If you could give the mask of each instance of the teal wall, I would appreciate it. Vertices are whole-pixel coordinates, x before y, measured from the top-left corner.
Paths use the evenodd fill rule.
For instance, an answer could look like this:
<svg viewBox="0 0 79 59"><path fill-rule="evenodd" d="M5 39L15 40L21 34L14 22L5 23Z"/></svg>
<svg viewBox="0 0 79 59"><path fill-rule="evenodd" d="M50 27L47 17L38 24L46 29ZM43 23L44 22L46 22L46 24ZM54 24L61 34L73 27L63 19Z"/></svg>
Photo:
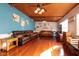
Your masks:
<svg viewBox="0 0 79 59"><path fill-rule="evenodd" d="M10 33L11 31L18 30L34 30L35 24L33 20L33 19L30 18L15 8L10 6L9 4L5 3L0 3L0 34ZM19 19L24 20L28 20L29 22L29 24L24 27L23 27L19 24L13 21L12 18L13 20L12 14L14 13L18 14L21 18Z"/></svg>

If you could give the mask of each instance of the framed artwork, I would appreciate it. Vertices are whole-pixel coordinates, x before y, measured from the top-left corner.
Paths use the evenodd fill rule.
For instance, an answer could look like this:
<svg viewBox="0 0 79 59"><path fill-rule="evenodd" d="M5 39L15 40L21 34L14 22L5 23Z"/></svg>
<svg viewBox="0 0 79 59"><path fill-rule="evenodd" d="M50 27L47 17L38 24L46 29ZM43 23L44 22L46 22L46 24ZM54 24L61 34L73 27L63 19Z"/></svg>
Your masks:
<svg viewBox="0 0 79 59"><path fill-rule="evenodd" d="M22 27L26 26L26 21L22 20L20 20L20 24Z"/></svg>
<svg viewBox="0 0 79 59"><path fill-rule="evenodd" d="M18 23L20 23L20 16L14 13L12 14L13 18L13 22L14 21Z"/></svg>
<svg viewBox="0 0 79 59"><path fill-rule="evenodd" d="M26 23L28 26L29 22L28 20L24 20L20 19L21 17L15 13L13 13L12 16L13 17L13 21L18 23L19 24L23 27L26 26Z"/></svg>
<svg viewBox="0 0 79 59"><path fill-rule="evenodd" d="M28 22L30 21L26 20L27 25L30 23Z"/></svg>

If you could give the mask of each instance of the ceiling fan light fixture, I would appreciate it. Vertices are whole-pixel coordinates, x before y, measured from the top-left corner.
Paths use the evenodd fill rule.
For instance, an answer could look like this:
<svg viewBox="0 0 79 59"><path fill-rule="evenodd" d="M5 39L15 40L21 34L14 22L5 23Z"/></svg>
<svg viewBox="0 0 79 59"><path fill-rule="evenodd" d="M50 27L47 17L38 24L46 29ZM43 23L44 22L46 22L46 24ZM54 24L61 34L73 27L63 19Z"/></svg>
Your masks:
<svg viewBox="0 0 79 59"><path fill-rule="evenodd" d="M33 12L37 14L41 9L39 7Z"/></svg>
<svg viewBox="0 0 79 59"><path fill-rule="evenodd" d="M42 11L41 11L39 12L38 13L38 14L42 14Z"/></svg>
<svg viewBox="0 0 79 59"><path fill-rule="evenodd" d="M39 12L36 10L33 12L36 14Z"/></svg>
<svg viewBox="0 0 79 59"><path fill-rule="evenodd" d="M42 14L47 11L42 7L43 6L37 5L37 7L35 11L33 12L36 14Z"/></svg>
<svg viewBox="0 0 79 59"><path fill-rule="evenodd" d="M35 10L40 11L42 9L39 7Z"/></svg>
<svg viewBox="0 0 79 59"><path fill-rule="evenodd" d="M44 7L43 9L42 7L41 12L44 13L45 11Z"/></svg>
<svg viewBox="0 0 79 59"><path fill-rule="evenodd" d="M45 11L46 10L42 8L40 12L37 13L39 14L43 14Z"/></svg>

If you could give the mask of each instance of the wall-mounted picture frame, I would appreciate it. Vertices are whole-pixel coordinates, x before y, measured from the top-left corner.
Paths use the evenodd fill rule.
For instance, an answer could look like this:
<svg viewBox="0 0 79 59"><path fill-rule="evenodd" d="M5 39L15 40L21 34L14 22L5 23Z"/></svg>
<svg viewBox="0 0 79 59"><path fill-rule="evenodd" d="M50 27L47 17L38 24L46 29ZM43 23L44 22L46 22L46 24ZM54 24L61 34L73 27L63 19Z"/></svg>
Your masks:
<svg viewBox="0 0 79 59"><path fill-rule="evenodd" d="M12 16L13 17L13 21L18 22L16 23L20 23L20 16L15 13L13 13Z"/></svg>
<svg viewBox="0 0 79 59"><path fill-rule="evenodd" d="M30 23L28 22L30 21L26 20L27 25Z"/></svg>
<svg viewBox="0 0 79 59"><path fill-rule="evenodd" d="M20 24L22 27L26 26L26 21L22 20L20 20Z"/></svg>

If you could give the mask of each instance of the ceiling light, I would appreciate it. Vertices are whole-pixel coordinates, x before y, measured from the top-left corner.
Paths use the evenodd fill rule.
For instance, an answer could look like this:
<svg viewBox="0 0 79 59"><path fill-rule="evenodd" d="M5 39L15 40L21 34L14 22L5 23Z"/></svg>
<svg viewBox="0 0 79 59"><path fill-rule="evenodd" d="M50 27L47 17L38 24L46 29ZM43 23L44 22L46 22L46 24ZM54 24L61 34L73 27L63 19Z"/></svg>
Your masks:
<svg viewBox="0 0 79 59"><path fill-rule="evenodd" d="M33 12L37 14L41 9L39 7Z"/></svg>
<svg viewBox="0 0 79 59"><path fill-rule="evenodd" d="M40 11L41 10L39 6L37 9L37 11Z"/></svg>
<svg viewBox="0 0 79 59"><path fill-rule="evenodd" d="M36 14L41 14L45 12L46 11L43 7L42 9L42 5L37 4L37 7L35 11L33 12Z"/></svg>
<svg viewBox="0 0 79 59"><path fill-rule="evenodd" d="M41 10L42 13L46 11L45 10L44 8L42 9Z"/></svg>
<svg viewBox="0 0 79 59"><path fill-rule="evenodd" d="M36 14L39 12L36 10L33 12Z"/></svg>
<svg viewBox="0 0 79 59"><path fill-rule="evenodd" d="M42 14L42 11L41 11L37 14Z"/></svg>
<svg viewBox="0 0 79 59"><path fill-rule="evenodd" d="M40 12L37 14L41 14L45 12L45 9L42 8Z"/></svg>

